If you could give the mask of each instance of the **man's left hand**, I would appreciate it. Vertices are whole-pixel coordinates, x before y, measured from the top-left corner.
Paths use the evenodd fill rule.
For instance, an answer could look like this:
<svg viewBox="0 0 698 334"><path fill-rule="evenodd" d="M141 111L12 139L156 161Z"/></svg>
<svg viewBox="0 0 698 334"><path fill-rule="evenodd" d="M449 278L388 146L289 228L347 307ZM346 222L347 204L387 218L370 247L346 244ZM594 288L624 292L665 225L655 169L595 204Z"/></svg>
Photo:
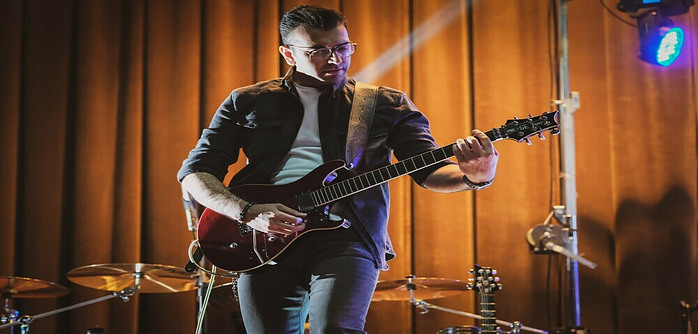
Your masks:
<svg viewBox="0 0 698 334"><path fill-rule="evenodd" d="M493 180L495 176L499 155L491 140L481 131L476 129L472 131L473 135L463 139L458 139L452 147L460 169L472 183L482 183Z"/></svg>

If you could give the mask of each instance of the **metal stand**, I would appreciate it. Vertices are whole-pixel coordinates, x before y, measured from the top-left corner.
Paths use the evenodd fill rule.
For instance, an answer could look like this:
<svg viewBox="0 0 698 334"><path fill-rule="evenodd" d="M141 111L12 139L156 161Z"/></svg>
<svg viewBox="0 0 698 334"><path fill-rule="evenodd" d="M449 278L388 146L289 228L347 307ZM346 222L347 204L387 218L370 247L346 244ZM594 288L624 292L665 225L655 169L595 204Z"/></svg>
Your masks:
<svg viewBox="0 0 698 334"><path fill-rule="evenodd" d="M573 114L579 107L579 94L570 92L569 77L567 5L568 0L558 0L558 7L557 20L559 63L559 100L555 101L559 108L559 113L561 128L560 136L561 190L563 206L561 208L560 216L568 230L568 234L565 248L570 254L566 260L567 288L567 326L579 327L581 322L578 272L577 207L576 201L577 195L576 184L574 118Z"/></svg>
<svg viewBox="0 0 698 334"><path fill-rule="evenodd" d="M117 297L120 297L125 303L136 293L137 289L132 287L129 287L119 292L115 292L110 295L101 297L67 307L47 312L33 316L25 315L20 317L18 312L13 310L15 313L14 319L10 316L10 322L2 325L0 325L0 329L16 326L20 326L20 334L29 334L30 325L34 320L71 310L90 305L99 302Z"/></svg>
<svg viewBox="0 0 698 334"><path fill-rule="evenodd" d="M468 317L480 320L482 320L482 316L466 312L459 311L434 305L422 300L414 298L414 290L417 288L413 281L414 276L411 275L406 277L408 280L407 289L410 295L410 303L420 310L420 314L426 314L430 309L434 309L450 313ZM549 333L546 331L530 327L524 326L520 322L516 321L512 323L500 320L496 320L496 323L502 325L507 326L511 328L510 334L516 334L520 333L520 330L526 330L534 333L545 334Z"/></svg>
<svg viewBox="0 0 698 334"><path fill-rule="evenodd" d="M691 321L690 317L692 312L698 309L698 301L692 305L682 300L680 302L681 308L683 311L682 317L683 333L688 334L692 334L693 332Z"/></svg>

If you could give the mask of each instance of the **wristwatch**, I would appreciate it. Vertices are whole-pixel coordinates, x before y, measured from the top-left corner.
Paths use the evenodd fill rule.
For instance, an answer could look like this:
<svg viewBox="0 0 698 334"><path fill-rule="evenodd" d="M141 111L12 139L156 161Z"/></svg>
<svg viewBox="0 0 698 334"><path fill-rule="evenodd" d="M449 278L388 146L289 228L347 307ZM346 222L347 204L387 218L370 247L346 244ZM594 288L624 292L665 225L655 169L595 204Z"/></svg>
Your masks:
<svg viewBox="0 0 698 334"><path fill-rule="evenodd" d="M491 185L493 181L493 180L486 181L481 183L474 183L468 179L466 175L463 175L463 181L466 185L474 190L478 190L483 189Z"/></svg>

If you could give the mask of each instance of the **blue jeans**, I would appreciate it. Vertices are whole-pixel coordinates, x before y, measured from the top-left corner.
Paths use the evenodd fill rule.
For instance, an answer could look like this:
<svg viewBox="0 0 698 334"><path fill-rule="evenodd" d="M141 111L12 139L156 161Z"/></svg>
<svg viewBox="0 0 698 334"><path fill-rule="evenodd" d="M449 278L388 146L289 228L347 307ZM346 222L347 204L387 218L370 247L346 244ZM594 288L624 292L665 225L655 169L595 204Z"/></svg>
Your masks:
<svg viewBox="0 0 698 334"><path fill-rule="evenodd" d="M340 228L335 230L325 231L313 231L299 238L277 258L277 265L267 265L244 274L238 280L238 290L242 315L247 332L251 334L304 333L304 324L309 314L311 333L365 333L364 329L365 320L378 277L379 271L370 253L353 228Z"/></svg>

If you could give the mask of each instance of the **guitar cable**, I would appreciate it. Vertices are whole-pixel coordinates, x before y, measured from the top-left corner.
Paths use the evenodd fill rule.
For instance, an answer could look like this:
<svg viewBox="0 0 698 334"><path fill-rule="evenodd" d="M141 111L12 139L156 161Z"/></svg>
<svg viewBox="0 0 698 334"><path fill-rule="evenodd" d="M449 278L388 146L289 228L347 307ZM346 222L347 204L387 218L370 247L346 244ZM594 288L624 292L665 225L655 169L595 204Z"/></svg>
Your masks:
<svg viewBox="0 0 698 334"><path fill-rule="evenodd" d="M210 275L210 279L208 283L207 290L205 294L204 300L199 311L199 314L197 322L197 326L195 330L195 334L200 334L205 316L211 293L214 285L217 268L215 265L212 265L212 272L215 275Z"/></svg>
<svg viewBox="0 0 698 334"><path fill-rule="evenodd" d="M194 247L197 247L197 249L200 249L200 244L199 246L198 240L193 240L190 244L188 248L188 256L191 262L200 270L212 276L210 277L217 276L228 277L232 278L236 278L240 275L237 273L228 271L224 272L218 272L216 267L212 265L212 270L209 270L203 267L194 259L194 255L195 251L193 251Z"/></svg>

